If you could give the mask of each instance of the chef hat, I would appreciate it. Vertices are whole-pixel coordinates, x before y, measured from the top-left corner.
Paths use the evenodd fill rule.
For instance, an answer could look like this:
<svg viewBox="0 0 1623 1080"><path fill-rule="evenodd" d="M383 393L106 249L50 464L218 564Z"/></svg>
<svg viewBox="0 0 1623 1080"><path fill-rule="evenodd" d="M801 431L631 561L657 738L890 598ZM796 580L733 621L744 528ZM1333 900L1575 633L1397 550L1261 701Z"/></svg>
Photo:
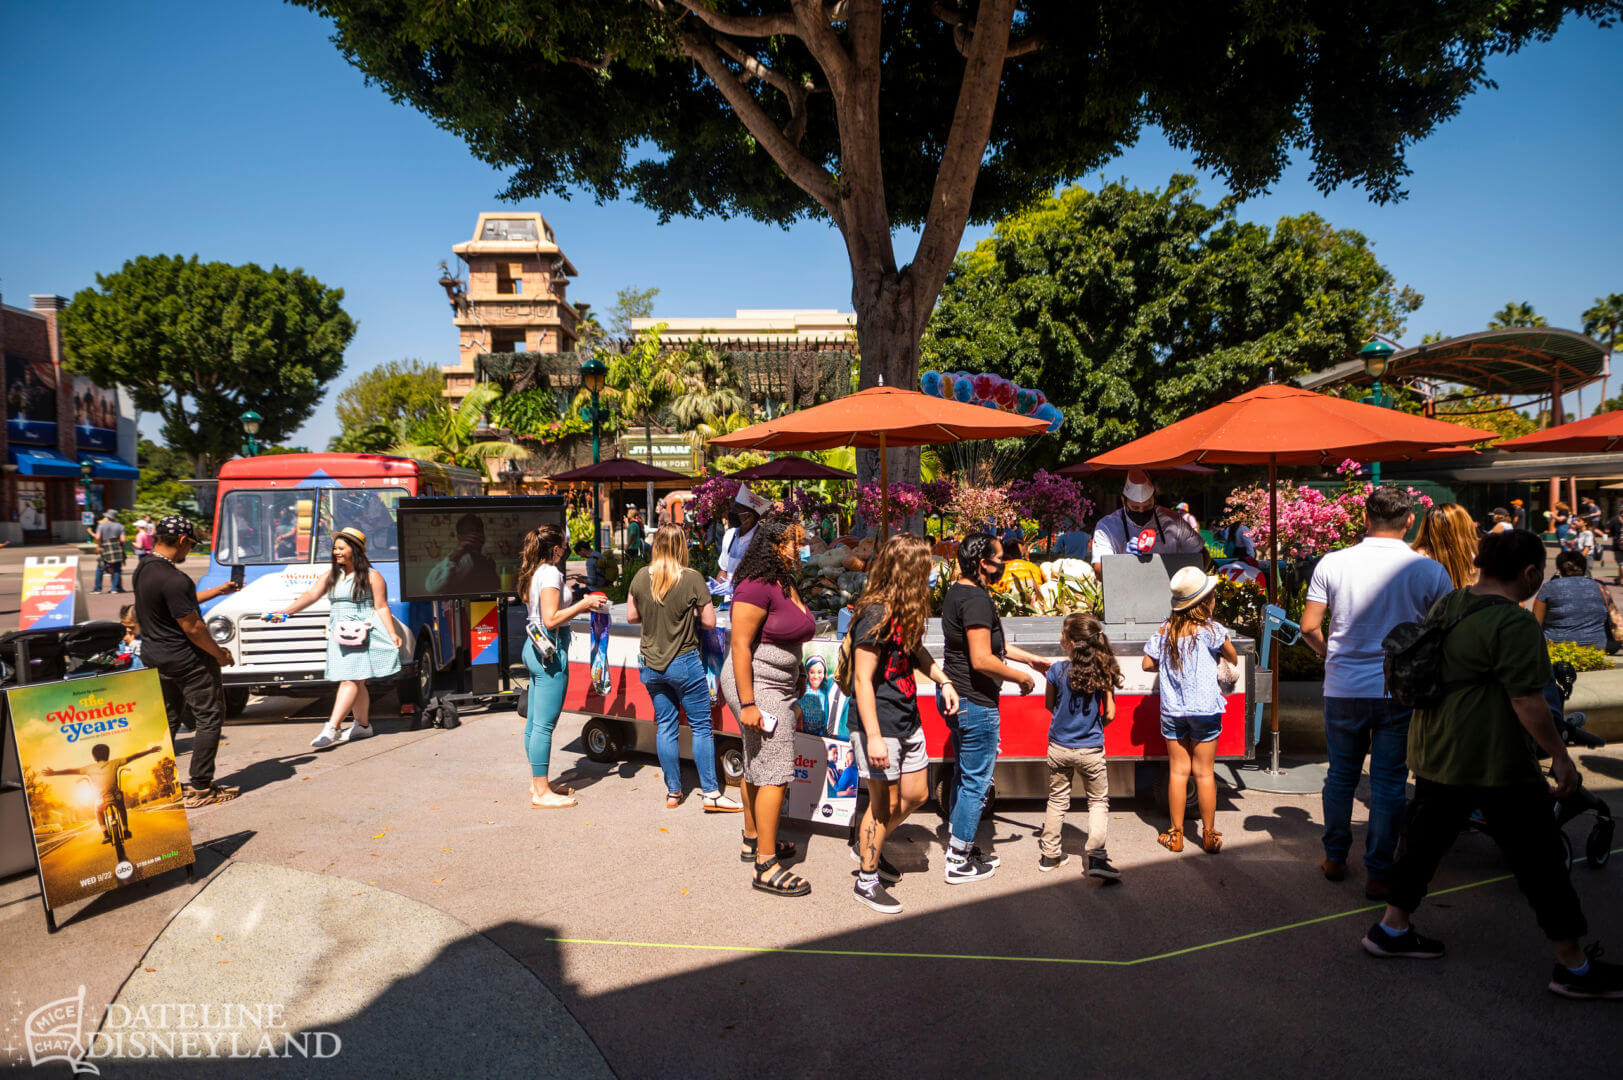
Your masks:
<svg viewBox="0 0 1623 1080"><path fill-rule="evenodd" d="M1132 502L1142 502L1153 497L1156 491L1155 485L1147 473L1140 469L1132 469L1127 475L1123 490L1123 497Z"/></svg>
<svg viewBox="0 0 1623 1080"><path fill-rule="evenodd" d="M740 485L734 501L738 505L753 512L758 516L763 515L771 505L769 501L752 493L746 485Z"/></svg>

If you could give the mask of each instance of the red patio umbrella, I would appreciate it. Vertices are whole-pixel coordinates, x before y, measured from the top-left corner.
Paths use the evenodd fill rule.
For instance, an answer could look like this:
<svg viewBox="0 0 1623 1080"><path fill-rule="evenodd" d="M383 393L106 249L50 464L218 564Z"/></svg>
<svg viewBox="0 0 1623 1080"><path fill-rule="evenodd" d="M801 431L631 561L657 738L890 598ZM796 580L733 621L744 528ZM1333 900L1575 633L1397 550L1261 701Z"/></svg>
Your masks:
<svg viewBox="0 0 1623 1080"><path fill-rule="evenodd" d="M1497 434L1286 386L1270 383L1089 460L1088 464L1104 467L1134 466L1152 468L1193 463L1267 464L1269 468L1270 557L1275 570L1269 576L1269 601L1277 600L1278 552L1277 465L1327 465L1348 458L1364 461L1401 460L1426 456L1433 449L1494 439ZM1274 693L1271 707L1273 746L1270 772L1278 775L1278 665L1273 666Z"/></svg>
<svg viewBox="0 0 1623 1080"><path fill-rule="evenodd" d="M651 485L653 481L676 480L687 482L690 478L682 474L628 458L616 458L552 475L548 478L555 482L588 482L594 484L594 535L598 527L595 521L598 509L596 485L600 483L615 483L617 490L624 482L647 482ZM610 521L611 540L613 525Z"/></svg>
<svg viewBox="0 0 1623 1080"><path fill-rule="evenodd" d="M846 446L880 451L882 493L881 538L889 533L888 466L884 453L887 448L946 444L974 440L1039 435L1047 430L1050 422L934 397L918 391L879 386L711 439L711 445L737 449L776 450L810 450Z"/></svg>
<svg viewBox="0 0 1623 1080"><path fill-rule="evenodd" d="M854 473L828 466L814 460L786 455L761 465L748 467L729 474L730 478L743 481L760 480L848 480L855 479Z"/></svg>
<svg viewBox="0 0 1623 1080"><path fill-rule="evenodd" d="M1055 475L1081 479L1099 476L1124 474L1137 466L1129 466L1099 467L1087 461L1066 466L1055 471ZM1150 469L1145 471L1167 475L1211 475L1217 471L1213 468L1196 464L1184 464L1162 468Z"/></svg>
<svg viewBox="0 0 1623 1080"><path fill-rule="evenodd" d="M1609 452L1623 448L1623 411L1613 411L1564 424L1501 442L1494 448L1517 452L1557 452L1576 453Z"/></svg>

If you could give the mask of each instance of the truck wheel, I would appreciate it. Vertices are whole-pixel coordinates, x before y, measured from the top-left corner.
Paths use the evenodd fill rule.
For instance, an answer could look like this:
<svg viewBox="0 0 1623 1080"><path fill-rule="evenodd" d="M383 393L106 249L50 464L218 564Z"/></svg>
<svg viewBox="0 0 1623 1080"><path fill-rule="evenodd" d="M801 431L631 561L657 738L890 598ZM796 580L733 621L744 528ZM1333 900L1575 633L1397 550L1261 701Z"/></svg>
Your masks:
<svg viewBox="0 0 1623 1080"><path fill-rule="evenodd" d="M953 770L951 765L943 764L937 767L935 780L931 787L932 796L937 814L944 822L949 819L951 811L953 792L952 784Z"/></svg>
<svg viewBox="0 0 1623 1080"><path fill-rule="evenodd" d="M1160 768L1156 772L1151 788L1151 796L1153 805L1159 808L1165 808L1168 804L1170 781L1169 771L1165 768ZM1186 807L1198 805L1198 795L1194 777L1192 773L1188 780L1186 794Z"/></svg>
<svg viewBox="0 0 1623 1080"><path fill-rule="evenodd" d="M241 715L245 709L250 695L248 688L227 687L224 692L225 717L232 718Z"/></svg>
<svg viewBox="0 0 1623 1080"><path fill-rule="evenodd" d="M720 747L717 753L717 772L722 786L740 787L743 779L743 758L741 746L734 740L720 741Z"/></svg>
<svg viewBox="0 0 1623 1080"><path fill-rule="evenodd" d="M420 634L415 653L415 674L416 678L415 703L419 710L432 699L436 673L433 648L425 635Z"/></svg>
<svg viewBox="0 0 1623 1080"><path fill-rule="evenodd" d="M584 726L581 737L583 746L589 759L595 762L608 763L617 760L621 747L621 734L618 723L603 717L595 717Z"/></svg>

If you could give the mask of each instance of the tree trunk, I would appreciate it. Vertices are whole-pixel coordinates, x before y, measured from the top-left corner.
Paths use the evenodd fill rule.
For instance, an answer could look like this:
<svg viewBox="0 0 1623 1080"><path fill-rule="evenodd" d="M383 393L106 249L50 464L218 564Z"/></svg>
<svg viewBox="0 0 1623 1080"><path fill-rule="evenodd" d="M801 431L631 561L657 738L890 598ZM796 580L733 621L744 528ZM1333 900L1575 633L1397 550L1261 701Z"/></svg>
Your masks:
<svg viewBox="0 0 1623 1080"><path fill-rule="evenodd" d="M853 267L853 302L857 318L857 336L861 361L859 387L865 389L880 385L902 389L917 389L920 334L916 328L921 324L912 308L911 291L896 272L862 272ZM907 447L887 449L889 482L918 484L920 472L920 447ZM856 460L859 486L878 482L880 471L878 450L858 450ZM923 533L922 520L916 515L910 518L892 517L892 530ZM877 530L878 522L864 522L872 530Z"/></svg>

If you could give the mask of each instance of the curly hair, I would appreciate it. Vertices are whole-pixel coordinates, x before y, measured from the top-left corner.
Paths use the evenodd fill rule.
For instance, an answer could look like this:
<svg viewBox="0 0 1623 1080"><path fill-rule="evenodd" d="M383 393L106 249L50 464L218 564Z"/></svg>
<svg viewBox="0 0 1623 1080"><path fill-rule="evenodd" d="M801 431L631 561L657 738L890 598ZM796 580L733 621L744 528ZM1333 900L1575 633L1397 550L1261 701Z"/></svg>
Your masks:
<svg viewBox="0 0 1623 1080"><path fill-rule="evenodd" d="M735 575L735 584L752 579L778 585L786 597L797 587L799 579L799 563L792 565L782 557L779 550L784 537L792 530L800 529L799 523L777 515L772 515L760 521L756 527L752 541L741 560Z"/></svg>
<svg viewBox="0 0 1623 1080"><path fill-rule="evenodd" d="M859 616L873 605L880 605L904 645L910 650L915 649L922 639L930 611L928 580L931 564L929 543L922 538L911 534L893 534L877 552L864 589L853 607Z"/></svg>
<svg viewBox="0 0 1623 1080"><path fill-rule="evenodd" d="M1066 684L1073 694L1098 695L1111 692L1123 686L1125 679L1100 619L1090 614L1074 613L1066 616L1061 629L1061 643L1070 661Z"/></svg>

